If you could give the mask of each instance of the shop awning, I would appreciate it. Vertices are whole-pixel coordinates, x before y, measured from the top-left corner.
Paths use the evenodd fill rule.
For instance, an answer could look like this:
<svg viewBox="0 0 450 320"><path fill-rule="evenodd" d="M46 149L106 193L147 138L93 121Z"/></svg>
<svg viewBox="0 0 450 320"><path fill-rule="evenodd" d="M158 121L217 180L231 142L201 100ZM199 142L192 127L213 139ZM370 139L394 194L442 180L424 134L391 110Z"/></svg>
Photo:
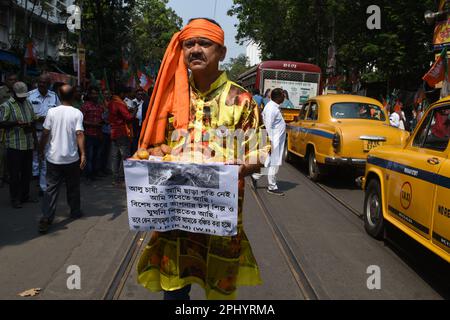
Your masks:
<svg viewBox="0 0 450 320"><path fill-rule="evenodd" d="M0 61L5 61L12 64L19 65L20 67L20 59L14 54L7 51L1 50L0 51Z"/></svg>

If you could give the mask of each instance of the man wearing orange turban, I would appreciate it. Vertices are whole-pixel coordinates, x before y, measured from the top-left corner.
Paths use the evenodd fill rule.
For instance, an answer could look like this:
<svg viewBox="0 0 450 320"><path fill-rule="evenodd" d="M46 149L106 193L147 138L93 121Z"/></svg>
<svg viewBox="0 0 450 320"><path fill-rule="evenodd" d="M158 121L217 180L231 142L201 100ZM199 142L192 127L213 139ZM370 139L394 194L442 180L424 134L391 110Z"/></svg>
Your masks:
<svg viewBox="0 0 450 320"><path fill-rule="evenodd" d="M204 158L214 159L214 162L240 163L239 172L238 231L236 236L226 237L180 231L154 232L138 263L138 282L151 291L164 291L164 299L189 299L190 284L196 283L204 287L207 299L235 299L238 285L256 285L261 283L258 267L242 225L242 212L244 192L244 177L259 170L270 147L268 143L261 143L259 138L261 125L259 110L250 93L228 79L226 73L219 70L219 62L224 60L226 53L223 30L214 20L200 18L191 20L182 30L174 35L166 51L149 105L150 110L143 124L140 140L140 149L149 149L151 154L161 156L171 151L174 157L202 151ZM245 139L233 139L236 132L244 132ZM231 137L232 147L224 142ZM235 153L236 149L244 150L240 156ZM250 163L252 157L260 161ZM189 78L188 68L192 74Z"/></svg>

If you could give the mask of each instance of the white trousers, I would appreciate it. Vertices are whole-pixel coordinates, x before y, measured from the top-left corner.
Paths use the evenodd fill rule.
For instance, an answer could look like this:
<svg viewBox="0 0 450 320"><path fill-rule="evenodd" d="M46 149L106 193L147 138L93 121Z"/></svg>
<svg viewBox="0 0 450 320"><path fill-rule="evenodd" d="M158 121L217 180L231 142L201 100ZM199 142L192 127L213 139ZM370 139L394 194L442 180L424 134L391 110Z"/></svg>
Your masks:
<svg viewBox="0 0 450 320"><path fill-rule="evenodd" d="M256 173L252 174L252 176L255 180L259 180L262 176L267 175L268 181L268 189L271 190L278 190L276 175L278 173L279 167L280 166L270 166L267 168L265 167L261 169L261 173Z"/></svg>
<svg viewBox="0 0 450 320"><path fill-rule="evenodd" d="M33 151L33 161L32 168L33 176L35 177L39 176L39 184L40 188L42 191L46 191L47 187L46 176L47 168L45 159L41 161L40 162L37 150ZM42 135L42 131L37 131L37 136L39 142L40 140ZM48 146L47 144L45 152L47 151Z"/></svg>

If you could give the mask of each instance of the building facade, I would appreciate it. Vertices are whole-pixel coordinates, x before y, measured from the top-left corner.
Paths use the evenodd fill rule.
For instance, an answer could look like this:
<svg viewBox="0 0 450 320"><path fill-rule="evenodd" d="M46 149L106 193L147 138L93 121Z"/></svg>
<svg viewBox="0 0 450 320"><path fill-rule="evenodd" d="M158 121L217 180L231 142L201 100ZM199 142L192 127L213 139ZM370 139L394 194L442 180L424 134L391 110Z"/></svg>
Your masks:
<svg viewBox="0 0 450 320"><path fill-rule="evenodd" d="M0 0L0 61L6 61L14 64L22 57L18 57L20 50L25 48L27 38L31 37L34 47L34 52L39 60L49 60L57 61L60 55L60 50L61 46L64 42L64 34L66 29L67 7L75 2L74 0L49 0L43 1L31 0ZM16 54L16 60L12 57Z"/></svg>
<svg viewBox="0 0 450 320"><path fill-rule="evenodd" d="M261 61L261 51L258 46L257 44L252 41L251 41L247 44L246 49L246 55L249 61L250 66L253 66L259 64Z"/></svg>

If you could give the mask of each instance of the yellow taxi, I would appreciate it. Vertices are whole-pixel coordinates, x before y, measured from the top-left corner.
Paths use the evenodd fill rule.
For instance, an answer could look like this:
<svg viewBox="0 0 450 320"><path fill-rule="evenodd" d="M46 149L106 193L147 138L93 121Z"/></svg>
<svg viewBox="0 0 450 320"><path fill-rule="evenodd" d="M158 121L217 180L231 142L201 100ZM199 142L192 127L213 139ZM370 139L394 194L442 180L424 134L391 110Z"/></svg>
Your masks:
<svg viewBox="0 0 450 320"><path fill-rule="evenodd" d="M364 169L368 152L372 149L384 145L403 145L409 137L408 132L390 126L388 117L380 102L371 98L353 95L321 95L308 100L301 108L297 117L287 125L287 141L286 160L290 161L293 154L307 160L309 177L314 181L319 180L331 166L348 166Z"/></svg>
<svg viewBox="0 0 450 320"><path fill-rule="evenodd" d="M416 129L403 147L383 146L369 152L363 186L365 191L364 212L364 222L366 231L372 236L379 239L383 237L383 230L387 221L450 263L450 162L449 158L450 120L450 96L434 104L422 118Z"/></svg>

